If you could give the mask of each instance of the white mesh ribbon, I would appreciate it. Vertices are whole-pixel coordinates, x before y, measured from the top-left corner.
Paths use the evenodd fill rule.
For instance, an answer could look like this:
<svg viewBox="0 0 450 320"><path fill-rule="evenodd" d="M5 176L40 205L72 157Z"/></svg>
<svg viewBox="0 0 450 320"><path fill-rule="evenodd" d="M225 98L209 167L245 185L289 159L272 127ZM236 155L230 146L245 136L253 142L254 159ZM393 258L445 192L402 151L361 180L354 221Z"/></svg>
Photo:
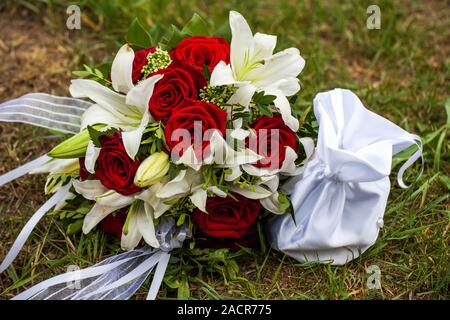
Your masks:
<svg viewBox="0 0 450 320"><path fill-rule="evenodd" d="M10 100L0 104L0 121L9 122L15 122L24 123L62 132L75 134L80 131L81 116L92 104L83 100L65 97L60 97L42 93L30 93L16 99Z"/></svg>
<svg viewBox="0 0 450 320"><path fill-rule="evenodd" d="M405 187L402 178L403 172L422 155L420 138L405 131L386 119L366 109L356 95L348 90L337 89L318 94L314 100L314 112L319 124L319 132L316 150L312 160L308 163L302 176L294 179L286 185L294 210L295 222L291 215L276 216L267 223L267 233L273 247L300 261L327 261L336 264L343 264L353 259L366 250L376 241L379 230L383 223L383 217L390 188L389 177L393 155L413 145L417 145L418 149L399 170L398 179L400 186Z"/></svg>
<svg viewBox="0 0 450 320"><path fill-rule="evenodd" d="M188 226L177 227L175 221L171 218L162 218L157 230L157 238L161 245L160 249L145 248L137 249L111 257L91 267L62 274L44 281L38 284L13 298L15 300L123 300L128 299L140 288L151 272L155 270L147 299L155 299L163 279L170 257L170 251L176 248L181 248L184 240L190 236Z"/></svg>

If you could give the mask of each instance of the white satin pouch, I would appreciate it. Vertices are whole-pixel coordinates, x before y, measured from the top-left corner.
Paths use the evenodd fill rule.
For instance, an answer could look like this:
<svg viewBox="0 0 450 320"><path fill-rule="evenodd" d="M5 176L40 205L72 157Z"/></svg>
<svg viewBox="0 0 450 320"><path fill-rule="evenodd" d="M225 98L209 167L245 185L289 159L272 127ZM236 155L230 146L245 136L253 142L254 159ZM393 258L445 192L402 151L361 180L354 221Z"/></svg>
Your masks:
<svg viewBox="0 0 450 320"><path fill-rule="evenodd" d="M337 89L331 91L320 93L314 98L314 113L319 124L319 133L315 153L306 166L303 175L287 183L285 188L290 197L294 210L295 221L289 214L272 218L267 225L267 233L273 247L301 262L314 261L328 262L334 264L343 264L357 257L375 243L380 229L383 225L383 217L390 189L389 177L393 155L413 145L417 145L418 149L401 167L398 174L398 182L401 187L406 187L401 179L404 171L422 155L420 138L405 131L386 119L366 109L358 97L351 90Z"/></svg>

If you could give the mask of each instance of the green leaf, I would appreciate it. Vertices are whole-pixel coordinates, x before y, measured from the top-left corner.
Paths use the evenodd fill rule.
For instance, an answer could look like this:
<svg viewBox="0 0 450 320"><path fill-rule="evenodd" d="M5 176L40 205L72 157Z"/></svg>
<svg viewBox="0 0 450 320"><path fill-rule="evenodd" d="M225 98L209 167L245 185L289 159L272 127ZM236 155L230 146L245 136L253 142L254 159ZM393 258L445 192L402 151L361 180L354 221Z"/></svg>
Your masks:
<svg viewBox="0 0 450 320"><path fill-rule="evenodd" d="M84 219L79 219L72 223L67 226L66 234L70 236L71 235L75 234L81 231L83 224Z"/></svg>
<svg viewBox="0 0 450 320"><path fill-rule="evenodd" d="M447 189L448 190L450 190L450 177L445 175L441 175L440 177L439 175L439 178L441 182Z"/></svg>
<svg viewBox="0 0 450 320"><path fill-rule="evenodd" d="M272 111L265 105L258 105L258 110L261 115L265 116L272 117L273 115Z"/></svg>
<svg viewBox="0 0 450 320"><path fill-rule="evenodd" d="M185 300L189 299L190 295L189 284L188 279L186 275L183 275L180 282L178 289L177 296L178 300Z"/></svg>
<svg viewBox="0 0 450 320"><path fill-rule="evenodd" d="M150 35L141 24L137 18L135 18L128 29L127 33L126 38L125 38L128 43L134 46L141 48L146 48L152 45L153 41Z"/></svg>
<svg viewBox="0 0 450 320"><path fill-rule="evenodd" d="M170 288L172 289L176 289L180 286L180 282L178 280L177 276L173 275L166 275L163 280L165 284L166 285Z"/></svg>
<svg viewBox="0 0 450 320"><path fill-rule="evenodd" d="M83 78L87 77L92 74L88 71L82 70L78 70L80 71L72 71L73 75L77 76L78 77Z"/></svg>
<svg viewBox="0 0 450 320"><path fill-rule="evenodd" d="M196 13L194 13L194 14L190 20L184 27L181 31L181 32L190 36L192 36L209 35L206 21L202 18Z"/></svg>
<svg viewBox="0 0 450 320"><path fill-rule="evenodd" d="M162 40L161 47L163 49L168 51L178 45L179 42L189 36L186 34L181 32L176 26L172 25L171 28L170 34Z"/></svg>
<svg viewBox="0 0 450 320"><path fill-rule="evenodd" d="M88 126L87 128L89 133L90 138L94 144L97 148L100 148L101 146L99 139L101 136L106 135L112 135L118 131L119 130L115 128L111 128L105 131L100 131L96 129L96 128L92 126Z"/></svg>
<svg viewBox="0 0 450 320"><path fill-rule="evenodd" d="M211 74L207 65L205 64L203 67L203 73L207 81L209 82L211 77Z"/></svg>
<svg viewBox="0 0 450 320"><path fill-rule="evenodd" d="M446 114L447 116L447 121L446 123L449 127L450 125L450 98L447 98L445 105Z"/></svg>
<svg viewBox="0 0 450 320"><path fill-rule="evenodd" d="M186 216L186 214L181 214L176 224L178 226L182 226L184 224Z"/></svg>
<svg viewBox="0 0 450 320"><path fill-rule="evenodd" d="M266 105L272 104L276 98L276 96L274 95L266 95L261 99L260 103Z"/></svg>

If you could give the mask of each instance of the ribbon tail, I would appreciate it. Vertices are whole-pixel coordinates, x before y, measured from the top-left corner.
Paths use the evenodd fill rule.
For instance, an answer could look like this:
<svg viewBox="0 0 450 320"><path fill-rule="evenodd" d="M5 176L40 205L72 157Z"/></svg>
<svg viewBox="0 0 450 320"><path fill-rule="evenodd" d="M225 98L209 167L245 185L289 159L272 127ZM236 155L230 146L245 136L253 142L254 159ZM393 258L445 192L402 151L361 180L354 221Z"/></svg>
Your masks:
<svg viewBox="0 0 450 320"><path fill-rule="evenodd" d="M13 298L13 300L127 300L141 287L152 271L156 268L155 274L151 286L149 296L152 300L155 298L163 279L170 257L170 253L157 249L137 249L131 251L125 252L109 258L93 266L80 270L71 271L46 280L36 285Z"/></svg>
<svg viewBox="0 0 450 320"><path fill-rule="evenodd" d="M22 176L27 174L33 170L39 167L47 162L52 159L52 158L46 155L44 155L27 163L0 176L0 186L2 186L9 182L14 180Z"/></svg>
<svg viewBox="0 0 450 320"><path fill-rule="evenodd" d="M65 197L72 183L70 183L60 188L44 205L43 205L38 209L28 221L24 227L15 241L12 247L0 265L0 273L6 270L11 264L17 256L20 251L33 230L37 224L46 213L59 202Z"/></svg>
<svg viewBox="0 0 450 320"><path fill-rule="evenodd" d="M65 97L54 96L42 93L30 93L15 99L0 103L0 121L7 122L30 124L36 126L67 133L75 134L80 131L81 118L83 114L92 104L83 100Z"/></svg>
<svg viewBox="0 0 450 320"><path fill-rule="evenodd" d="M160 287L164 277L170 258L170 253L164 252L163 251L159 262L156 269L150 289L148 294L146 300L155 300Z"/></svg>
<svg viewBox="0 0 450 320"><path fill-rule="evenodd" d="M419 174L416 179L417 179L422 175L424 167L423 151L423 147L422 142L420 137L416 135L411 135L412 139L411 139L414 144L416 145L418 149L400 168L397 175L397 181L400 186L400 187L405 189L409 187L404 183L403 178L403 176L405 172L409 167L413 165L415 161L420 157L422 161L421 170Z"/></svg>

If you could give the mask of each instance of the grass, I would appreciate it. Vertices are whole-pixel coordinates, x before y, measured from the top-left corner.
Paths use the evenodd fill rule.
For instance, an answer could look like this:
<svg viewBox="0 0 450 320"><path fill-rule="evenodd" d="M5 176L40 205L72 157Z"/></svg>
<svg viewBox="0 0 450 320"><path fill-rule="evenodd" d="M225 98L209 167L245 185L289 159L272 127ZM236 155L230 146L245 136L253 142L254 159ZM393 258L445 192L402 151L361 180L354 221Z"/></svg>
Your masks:
<svg viewBox="0 0 450 320"><path fill-rule="evenodd" d="M421 168L418 164L407 171L406 178L411 184L409 189L401 190L394 181L401 157L395 158L392 177L392 188L385 216L385 225L376 244L360 257L344 266L319 265L315 263L301 264L273 250L236 257L240 271L235 278L206 270L189 281L190 298L198 299L448 299L450 276L449 260L450 148L448 133L450 129L449 70L450 11L443 1L375 1L381 10L381 30L366 29L367 8L374 1L228 1L224 3L209 1L101 1L84 0L78 1L83 14L82 30L70 32L64 29L66 1L54 0L7 2L3 8L19 17L25 7L32 23L64 47L66 52L60 59L67 59L66 67L76 69L83 63L101 63L103 59L109 60L122 42L128 25L136 15L147 25L183 24L196 11L211 22L211 30L223 29L230 9L243 12L254 30L278 35L278 48L298 47L307 63L300 77L302 88L296 107L307 108L316 93L336 87L350 88L360 96L365 105L409 131L420 135L424 142L424 172L418 179ZM38 281L63 272L68 265L88 266L114 253L116 249L103 235L96 233L85 236L67 238L58 222L48 216L36 229L20 256L6 274L0 275L0 298L9 298ZM0 256L4 256L26 220L44 200L43 191L43 176L22 179L0 189L0 237L2 241ZM4 172L46 151L56 140L44 130L22 126L1 124L0 155L0 172ZM366 284L369 275L365 270L371 265L378 265L381 271L381 290L369 290ZM58 70L54 75L61 82L47 89L65 94L70 75ZM2 101L32 90L18 86L13 90L0 93ZM177 291L163 285L159 299L177 298ZM139 299L145 298L145 288L135 296ZM0 77L3 86L9 83ZM43 135L49 139L35 138Z"/></svg>

